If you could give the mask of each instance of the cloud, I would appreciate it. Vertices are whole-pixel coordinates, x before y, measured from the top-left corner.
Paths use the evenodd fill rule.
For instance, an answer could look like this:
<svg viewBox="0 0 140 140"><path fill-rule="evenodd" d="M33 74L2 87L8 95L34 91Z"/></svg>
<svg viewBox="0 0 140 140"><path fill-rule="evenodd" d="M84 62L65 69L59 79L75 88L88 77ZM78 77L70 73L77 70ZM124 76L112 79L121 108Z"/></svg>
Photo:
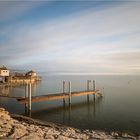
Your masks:
<svg viewBox="0 0 140 140"><path fill-rule="evenodd" d="M49 1L45 1L47 2L43 1L36 0L34 1L35 0L26 1L12 0L8 1L10 0L6 0L4 1L0 1L0 22L4 22L8 21L12 19L14 19L21 16L21 15L25 14L29 12L33 9L38 7L45 3L49 3Z"/></svg>
<svg viewBox="0 0 140 140"><path fill-rule="evenodd" d="M23 68L26 67L46 70L51 72L92 73L134 73L139 71L139 53L140 51L139 46L140 42L139 38L140 34L140 18L138 14L140 11L140 3L123 3L122 5L118 5L115 7L109 6L103 9L95 11L92 8L82 12L74 13L68 16L59 17L59 18L51 20L43 20L43 22L31 24L25 23L16 24L16 26L12 26L8 28L3 29L3 32L0 33L0 36L5 36L5 42L1 43L0 50L0 54L8 54L2 56L1 63L7 62L6 63L12 67L13 65L17 67L19 66ZM7 60L5 62L4 58Z"/></svg>

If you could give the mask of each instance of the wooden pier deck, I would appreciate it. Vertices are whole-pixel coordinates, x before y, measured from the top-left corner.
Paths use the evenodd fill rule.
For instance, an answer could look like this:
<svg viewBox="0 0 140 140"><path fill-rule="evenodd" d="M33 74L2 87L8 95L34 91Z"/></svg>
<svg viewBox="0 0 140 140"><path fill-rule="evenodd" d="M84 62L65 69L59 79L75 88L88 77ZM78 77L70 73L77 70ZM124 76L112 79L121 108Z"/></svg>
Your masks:
<svg viewBox="0 0 140 140"><path fill-rule="evenodd" d="M68 82L68 91L66 91L66 83L67 82L63 81L63 88L62 86L63 91L60 93L56 93L52 94L47 93L46 95L32 96L32 83L27 83L25 86L25 95L24 97L20 97L4 96L10 98L14 98L20 103L25 105L25 111L26 113L26 109L30 115L31 112L31 107L33 102L37 102L53 100L57 100L62 99L63 101L64 106L66 102L66 99L70 100L69 101L69 106L71 103L71 98L74 97L78 96L82 96L86 95L87 96L87 100L89 103L89 95L93 95L94 99L95 99L96 96L94 95L98 95L102 97L102 95L100 91L98 90L96 90L95 84L95 80L87 80L87 90L85 91L73 91L72 93L71 88L71 81ZM92 90L90 90L90 83L92 83ZM0 97L2 97L1 95Z"/></svg>
<svg viewBox="0 0 140 140"><path fill-rule="evenodd" d="M68 93L57 93L55 94L51 94L36 96L32 96L31 101L32 102L36 102L45 101L52 100L65 99L70 97L70 94ZM88 95L93 94L97 94L101 95L100 91L98 90L94 91L83 91L75 92L71 92L71 97L77 96ZM21 98L17 99L19 102L23 104L28 102L28 98Z"/></svg>

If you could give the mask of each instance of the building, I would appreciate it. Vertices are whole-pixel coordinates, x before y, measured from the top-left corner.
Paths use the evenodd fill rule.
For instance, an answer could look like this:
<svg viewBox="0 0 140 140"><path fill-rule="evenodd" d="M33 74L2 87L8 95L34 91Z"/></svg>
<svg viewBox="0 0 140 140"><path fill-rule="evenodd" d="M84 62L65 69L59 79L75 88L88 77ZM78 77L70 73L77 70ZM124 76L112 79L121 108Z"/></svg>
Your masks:
<svg viewBox="0 0 140 140"><path fill-rule="evenodd" d="M2 67L0 67L0 76L9 76L10 71L4 66Z"/></svg>
<svg viewBox="0 0 140 140"><path fill-rule="evenodd" d="M34 71L32 70L28 72L27 71L26 76L34 77L37 77L37 73Z"/></svg>
<svg viewBox="0 0 140 140"><path fill-rule="evenodd" d="M0 81L4 83L8 81L7 80L9 76L10 70L9 70L4 66L2 67L0 67Z"/></svg>

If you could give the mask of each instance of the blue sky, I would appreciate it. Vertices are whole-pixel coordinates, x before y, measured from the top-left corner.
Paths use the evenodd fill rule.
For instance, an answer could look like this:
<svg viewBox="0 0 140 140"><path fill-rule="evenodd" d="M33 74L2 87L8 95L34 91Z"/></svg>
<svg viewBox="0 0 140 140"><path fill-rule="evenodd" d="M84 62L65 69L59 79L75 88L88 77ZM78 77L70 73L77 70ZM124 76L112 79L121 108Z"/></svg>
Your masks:
<svg viewBox="0 0 140 140"><path fill-rule="evenodd" d="M47 73L70 74L140 74L140 15L139 17L140 9L140 2L136 1L86 1L82 0L74 1L58 1L14 1L0 1L0 65L5 65L12 69L33 69L39 71L44 71Z"/></svg>

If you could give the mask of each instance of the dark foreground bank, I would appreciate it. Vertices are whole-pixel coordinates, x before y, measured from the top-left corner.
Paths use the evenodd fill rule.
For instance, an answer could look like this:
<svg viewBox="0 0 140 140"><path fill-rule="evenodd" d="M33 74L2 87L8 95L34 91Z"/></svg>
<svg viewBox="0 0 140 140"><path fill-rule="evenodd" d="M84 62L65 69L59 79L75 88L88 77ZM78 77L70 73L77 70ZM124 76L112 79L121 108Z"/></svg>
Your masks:
<svg viewBox="0 0 140 140"><path fill-rule="evenodd" d="M96 131L91 131L87 130L81 131L81 130L65 126L53 124L54 123L44 123L40 121L29 118L24 116L18 115L9 115L9 112L5 111L5 109L1 108L0 109L0 139L20 139L24 140L29 139L39 140L43 139L56 140L54 139L61 140L72 140L77 139L81 140L96 139L100 139L104 140L111 139L127 139L125 140L134 139L140 139L140 136L132 135L126 133L122 133L112 132L110 134L106 132Z"/></svg>

